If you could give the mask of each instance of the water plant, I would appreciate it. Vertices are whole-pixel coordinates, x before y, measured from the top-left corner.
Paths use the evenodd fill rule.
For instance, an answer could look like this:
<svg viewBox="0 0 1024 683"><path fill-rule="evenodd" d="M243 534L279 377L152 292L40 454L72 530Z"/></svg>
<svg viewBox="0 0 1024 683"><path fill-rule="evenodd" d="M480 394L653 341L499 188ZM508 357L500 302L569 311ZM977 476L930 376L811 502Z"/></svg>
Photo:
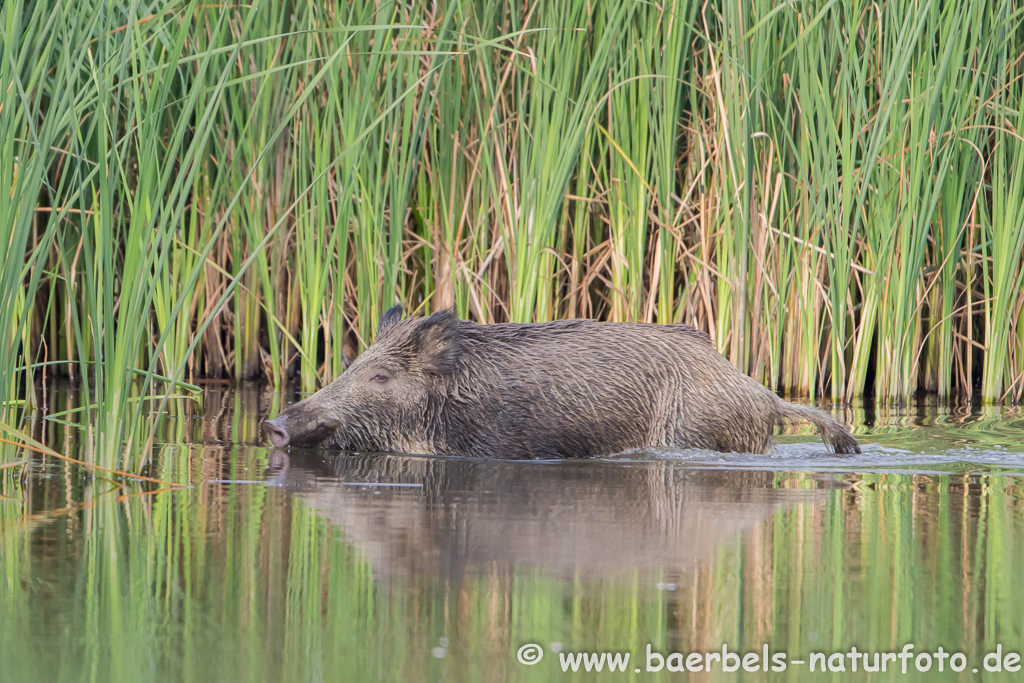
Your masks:
<svg viewBox="0 0 1024 683"><path fill-rule="evenodd" d="M1018 401L1024 388L1023 154L1020 141L1024 40L1021 11L1009 0L937 4L800 3L519 3L467 0L441 5L370 0L297 6L35 0L0 8L0 319L7 321L0 350L0 420L16 428L37 399L34 382L43 374L65 374L90 386L91 398L77 420L104 438L107 465L133 459L122 447L144 435L132 405L145 396L170 395L199 376L298 382L308 392L333 378L370 341L379 313L397 300L421 312L449 306L480 321L541 321L570 316L696 324L734 362L776 390L843 401L867 394L881 402L904 401L918 390Z"/></svg>

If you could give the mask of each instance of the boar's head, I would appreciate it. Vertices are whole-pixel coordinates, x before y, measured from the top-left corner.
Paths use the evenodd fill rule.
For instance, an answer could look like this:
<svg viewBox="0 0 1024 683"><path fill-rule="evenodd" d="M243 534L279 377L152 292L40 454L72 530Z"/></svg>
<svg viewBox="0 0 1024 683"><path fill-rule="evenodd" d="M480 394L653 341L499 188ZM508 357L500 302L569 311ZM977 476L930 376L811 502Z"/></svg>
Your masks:
<svg viewBox="0 0 1024 683"><path fill-rule="evenodd" d="M334 382L308 398L289 407L277 417L264 423L267 436L274 445L334 448L357 451L395 451L430 453L438 430L440 410L444 396L444 378L455 371L459 354L458 323L453 312L445 311L426 317L401 320L402 308L400 304L387 311L380 321L374 341Z"/></svg>

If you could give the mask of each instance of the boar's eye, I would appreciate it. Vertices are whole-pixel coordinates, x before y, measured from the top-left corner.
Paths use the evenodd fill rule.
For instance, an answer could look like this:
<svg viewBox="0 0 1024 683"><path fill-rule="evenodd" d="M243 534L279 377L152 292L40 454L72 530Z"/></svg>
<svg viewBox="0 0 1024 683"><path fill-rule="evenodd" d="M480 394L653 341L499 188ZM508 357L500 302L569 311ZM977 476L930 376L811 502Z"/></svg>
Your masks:
<svg viewBox="0 0 1024 683"><path fill-rule="evenodd" d="M370 378L370 382L376 383L382 385L387 383L390 379L387 375L383 374L377 374Z"/></svg>

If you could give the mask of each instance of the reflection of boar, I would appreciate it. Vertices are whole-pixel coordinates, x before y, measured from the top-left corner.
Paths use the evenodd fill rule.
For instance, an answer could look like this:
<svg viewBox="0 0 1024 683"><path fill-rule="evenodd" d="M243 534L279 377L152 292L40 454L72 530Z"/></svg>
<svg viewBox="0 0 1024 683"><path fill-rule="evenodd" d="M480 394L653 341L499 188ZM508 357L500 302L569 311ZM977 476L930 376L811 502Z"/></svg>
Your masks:
<svg viewBox="0 0 1024 683"><path fill-rule="evenodd" d="M502 573L509 568L537 567L570 578L593 572L604 578L623 573L633 578L637 570L665 570L682 580L678 571L710 562L724 543L735 543L743 533L772 527L763 523L784 508L799 506L808 512L828 500L828 490L846 486L831 479L804 481L815 488L779 488L777 472L746 469L697 469L675 461L615 462L563 462L556 465L370 454L357 458L343 457L323 458L274 450L268 482L283 487L340 531L380 575L434 575L457 582L470 573Z"/></svg>
<svg viewBox="0 0 1024 683"><path fill-rule="evenodd" d="M383 315L374 343L333 383L264 424L274 445L319 446L361 451L387 451L503 458L584 457L643 447L703 448L721 451L766 452L772 448L774 428L783 420L806 418L814 422L823 436L839 453L859 453L857 442L842 425L822 410L787 403L730 364L698 329L684 325L627 324L576 320L549 323L480 325L456 319L450 311L402 321L400 305Z"/></svg>

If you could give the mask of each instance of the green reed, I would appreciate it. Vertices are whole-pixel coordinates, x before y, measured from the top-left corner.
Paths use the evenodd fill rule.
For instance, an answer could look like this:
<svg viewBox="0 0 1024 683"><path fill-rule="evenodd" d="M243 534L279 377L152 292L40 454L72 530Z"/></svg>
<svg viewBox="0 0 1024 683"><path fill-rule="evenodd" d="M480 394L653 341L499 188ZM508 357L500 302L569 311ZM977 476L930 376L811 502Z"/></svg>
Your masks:
<svg viewBox="0 0 1024 683"><path fill-rule="evenodd" d="M1013 48L1010 17L1019 20L1019 11L1010 3L1002 3L994 13L993 29L1003 39L995 45L992 66L999 76L992 94L992 104L996 111L991 164L991 206L981 205L980 238L984 279L985 355L981 391L986 400L999 400L1012 385L1021 383L1012 367L1018 367L1024 349L1019 342L1020 328L1015 336L1012 329L1021 319L1019 296L1024 276L1021 260L1024 255L1024 143L1020 137L1021 108L1024 103L1024 86L1019 75L1009 73L1009 61L1020 61L1019 51Z"/></svg>
<svg viewBox="0 0 1024 683"><path fill-rule="evenodd" d="M630 50L619 56L623 67L612 77L615 85L608 98L608 135L612 149L608 166L609 222L611 276L610 293L612 301L609 319L617 321L642 321L645 316L643 296L648 243L647 210L651 202L652 128L651 113L652 91L650 56ZM623 42L627 45L643 47L642 34L649 29L645 16L639 16L630 24ZM651 7L646 14L656 14Z"/></svg>
<svg viewBox="0 0 1024 683"><path fill-rule="evenodd" d="M420 312L448 307L481 321L539 321L571 316L692 323L708 331L731 361L776 390L846 401L868 393L881 402L905 400L920 388L952 396L980 388L985 400L1019 400L1024 383L1020 110L1024 41L1021 12L1011 3L804 4L588 3L521 5L475 0L438 5L369 0L308 5L156 5L40 0L1 8L0 217L7 233L0 243L0 319L9 320L0 360L4 421L15 426L40 374L70 374L91 384L102 418L81 420L105 436L108 462L139 427L130 403L159 390L152 383L205 377L261 378L311 391L334 378L370 340L380 313L398 300Z"/></svg>

